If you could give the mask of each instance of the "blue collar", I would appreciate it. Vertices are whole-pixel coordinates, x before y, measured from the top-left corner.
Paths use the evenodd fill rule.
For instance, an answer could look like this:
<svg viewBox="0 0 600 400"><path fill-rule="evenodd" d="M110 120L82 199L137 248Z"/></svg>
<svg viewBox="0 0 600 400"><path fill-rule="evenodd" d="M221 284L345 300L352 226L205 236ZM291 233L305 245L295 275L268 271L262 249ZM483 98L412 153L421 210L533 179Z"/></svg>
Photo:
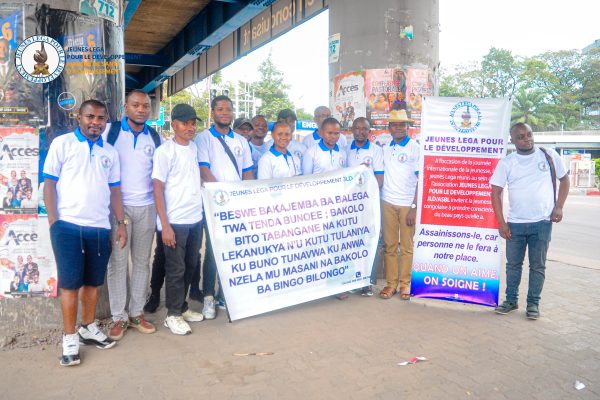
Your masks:
<svg viewBox="0 0 600 400"><path fill-rule="evenodd" d="M335 144L333 150L332 150L325 146L322 139L319 142L319 147L324 151L329 151L327 152L334 151L338 152L339 150L339 148L337 144Z"/></svg>
<svg viewBox="0 0 600 400"><path fill-rule="evenodd" d="M214 137L227 136L233 139L234 137L233 131L230 129L228 134L224 135L220 133L215 129L214 125L212 125L209 130Z"/></svg>
<svg viewBox="0 0 600 400"><path fill-rule="evenodd" d="M137 134L142 133L147 135L149 132L148 126L145 123L143 130L140 132L136 132L129 126L128 122L128 118L126 115L121 121L121 129L124 131L129 131L133 133L134 135Z"/></svg>
<svg viewBox="0 0 600 400"><path fill-rule="evenodd" d="M103 147L103 143L102 136L101 136L94 142L87 138L81 133L79 128L76 128L74 132L75 135L79 141L80 142L82 142L87 141L91 151L93 145L95 144L99 146L99 147Z"/></svg>
<svg viewBox="0 0 600 400"><path fill-rule="evenodd" d="M406 136L402 141L398 142L397 146L398 145L402 147L406 146L408 143L410 139L410 138L407 134ZM393 138L392 141L390 143L390 147L392 147L396 145L396 144L394 141Z"/></svg>
<svg viewBox="0 0 600 400"><path fill-rule="evenodd" d="M354 140L353 140L351 144L350 149L354 150L355 149L359 150L362 149L368 150L370 147L370 141L368 140L367 139L366 144L361 147L357 147Z"/></svg>
<svg viewBox="0 0 600 400"><path fill-rule="evenodd" d="M286 153L284 154L276 150L274 146L271 146L271 147L269 150L272 154L279 157L280 156L291 156L291 154L290 152L286 150Z"/></svg>
<svg viewBox="0 0 600 400"><path fill-rule="evenodd" d="M315 129L312 134L313 135L313 139L316 141L320 141L321 139L321 138L318 134L318 129Z"/></svg>

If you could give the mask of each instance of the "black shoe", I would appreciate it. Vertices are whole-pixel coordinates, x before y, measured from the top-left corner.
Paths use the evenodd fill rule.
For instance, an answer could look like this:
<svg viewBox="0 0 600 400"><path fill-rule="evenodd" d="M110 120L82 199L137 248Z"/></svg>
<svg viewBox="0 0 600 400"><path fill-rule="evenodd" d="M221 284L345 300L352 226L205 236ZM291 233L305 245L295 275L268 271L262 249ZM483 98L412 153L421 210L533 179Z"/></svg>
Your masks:
<svg viewBox="0 0 600 400"><path fill-rule="evenodd" d="M191 288L189 294L189 298L196 301L201 302L203 302L204 298L204 295L202 291L196 288Z"/></svg>
<svg viewBox="0 0 600 400"><path fill-rule="evenodd" d="M528 319L537 320L540 316L539 308L538 305L530 304L528 304L526 310L526 316Z"/></svg>
<svg viewBox="0 0 600 400"><path fill-rule="evenodd" d="M155 313L159 305L160 301L160 294L151 294L148 299L144 307L144 311L147 313Z"/></svg>
<svg viewBox="0 0 600 400"><path fill-rule="evenodd" d="M518 309L518 304L509 302L505 300L502 304L497 307L496 307L494 311L498 314L502 314L503 315L507 314Z"/></svg>

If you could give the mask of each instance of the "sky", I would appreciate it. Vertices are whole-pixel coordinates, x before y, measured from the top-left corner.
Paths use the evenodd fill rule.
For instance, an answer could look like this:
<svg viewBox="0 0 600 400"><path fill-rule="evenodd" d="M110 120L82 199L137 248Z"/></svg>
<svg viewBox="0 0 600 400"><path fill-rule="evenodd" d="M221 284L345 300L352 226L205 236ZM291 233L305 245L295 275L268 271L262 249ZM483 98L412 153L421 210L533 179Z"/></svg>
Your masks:
<svg viewBox="0 0 600 400"><path fill-rule="evenodd" d="M600 0L505 0L501 2L489 0L440 0L440 61L443 68L480 60L492 46L507 49L520 56L531 56L548 51L571 49L581 49L600 37ZM257 81L259 77L257 67L271 53L275 65L284 72L285 81L290 85L290 97L296 106L310 112L318 105L328 104L328 11L325 11L277 39L223 69L223 79L232 81L239 80Z"/></svg>

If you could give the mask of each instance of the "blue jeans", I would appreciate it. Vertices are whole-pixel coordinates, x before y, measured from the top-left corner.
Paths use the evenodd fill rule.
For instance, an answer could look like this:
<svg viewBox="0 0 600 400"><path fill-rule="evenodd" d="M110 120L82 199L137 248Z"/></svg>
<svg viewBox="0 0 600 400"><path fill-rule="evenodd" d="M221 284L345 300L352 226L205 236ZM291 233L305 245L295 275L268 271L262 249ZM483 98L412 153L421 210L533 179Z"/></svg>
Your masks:
<svg viewBox="0 0 600 400"><path fill-rule="evenodd" d="M508 223L510 229L512 234L512 238L506 241L506 255L507 259L506 266L507 285L506 290L506 300L511 303L517 303L523 263L526 249L528 250L529 262L529 285L527 299L527 304L539 305L540 298L545 278L545 269L546 257L551 237L552 225L551 221L540 221L533 223Z"/></svg>

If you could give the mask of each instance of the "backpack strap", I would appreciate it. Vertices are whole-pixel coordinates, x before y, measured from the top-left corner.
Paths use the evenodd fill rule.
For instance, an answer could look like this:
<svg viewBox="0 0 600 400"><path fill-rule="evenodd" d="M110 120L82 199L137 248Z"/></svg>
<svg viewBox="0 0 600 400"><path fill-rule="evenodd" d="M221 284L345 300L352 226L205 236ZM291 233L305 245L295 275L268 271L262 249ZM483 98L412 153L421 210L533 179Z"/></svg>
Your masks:
<svg viewBox="0 0 600 400"><path fill-rule="evenodd" d="M546 159L549 165L550 169L553 188L553 196L554 204L556 204L556 190L557 192L556 183L556 172L554 162L552 158L548 153L546 149L540 146L540 150L543 152Z"/></svg>
<svg viewBox="0 0 600 400"><path fill-rule="evenodd" d="M107 136L107 142L112 145L114 145L119 135L121 128L121 121L115 121L111 123L111 126Z"/></svg>
<svg viewBox="0 0 600 400"><path fill-rule="evenodd" d="M158 148L161 144L161 140L160 135L155 129L150 126L148 126L149 132L154 142L155 146L155 148Z"/></svg>

